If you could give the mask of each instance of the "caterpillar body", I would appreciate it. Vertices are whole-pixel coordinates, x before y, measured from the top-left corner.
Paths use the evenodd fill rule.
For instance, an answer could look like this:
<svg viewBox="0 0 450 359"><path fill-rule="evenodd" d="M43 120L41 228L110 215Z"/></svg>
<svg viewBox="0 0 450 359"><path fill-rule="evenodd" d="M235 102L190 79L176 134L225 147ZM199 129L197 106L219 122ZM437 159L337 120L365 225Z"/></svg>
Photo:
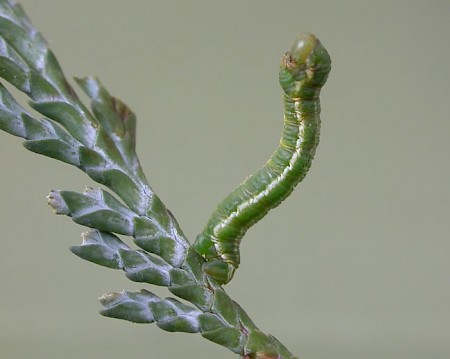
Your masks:
<svg viewBox="0 0 450 359"><path fill-rule="evenodd" d="M331 66L331 60L325 48L313 34L306 33L298 36L290 50L283 56L280 66L279 81L283 91L284 109L284 127L279 146L264 166L248 178L219 204L202 232L195 241L194 247L207 261L204 266L204 271L221 284L226 284L231 280L240 262L239 246L242 238L249 228L267 214L269 210L279 205L305 176L312 162L319 141L320 123L320 110L319 93L327 79Z"/></svg>

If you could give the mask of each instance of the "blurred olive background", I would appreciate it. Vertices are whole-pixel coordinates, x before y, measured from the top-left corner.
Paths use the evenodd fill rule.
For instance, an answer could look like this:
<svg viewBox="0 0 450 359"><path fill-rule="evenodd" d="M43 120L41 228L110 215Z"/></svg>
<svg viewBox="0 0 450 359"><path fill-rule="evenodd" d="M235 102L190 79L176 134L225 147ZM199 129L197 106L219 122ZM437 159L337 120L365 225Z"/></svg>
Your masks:
<svg viewBox="0 0 450 359"><path fill-rule="evenodd" d="M315 162L299 189L282 205L249 231L242 244L242 266L227 289L262 329L275 335L298 357L312 359L414 359L450 357L450 189L450 123L448 113L450 89L450 1L211 1L21 0L29 16L48 39L68 77L97 74L111 93L124 100L138 115L138 153L153 188L173 212L191 241L203 227L215 205L247 176L263 165L278 143L282 127L281 93L277 77L279 60L300 31L314 32L329 50L333 61L332 73L322 93L322 135ZM85 230L65 217L55 217L44 199L50 189L82 190L84 185L95 185L86 175L66 165L28 152L20 146L22 140L0 133L1 188L0 313L0 358L232 358L234 354L196 335L167 333L152 325L138 325L99 316L97 297L106 292L150 288L126 280L121 272L102 268L80 260L69 252L68 247L80 243L80 233ZM168 295L164 288L151 287L158 295Z"/></svg>

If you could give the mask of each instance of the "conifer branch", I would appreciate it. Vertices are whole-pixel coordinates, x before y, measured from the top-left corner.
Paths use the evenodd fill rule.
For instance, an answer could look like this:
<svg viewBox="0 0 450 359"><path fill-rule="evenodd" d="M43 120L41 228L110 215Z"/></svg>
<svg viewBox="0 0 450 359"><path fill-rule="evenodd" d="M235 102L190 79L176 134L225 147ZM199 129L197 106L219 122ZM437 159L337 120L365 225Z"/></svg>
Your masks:
<svg viewBox="0 0 450 359"><path fill-rule="evenodd" d="M58 190L52 190L47 199L55 213L71 217L73 221L88 228L80 245L70 247L71 251L82 259L108 268L120 270L132 281L167 287L173 295L189 303L184 303L174 298L161 298L146 289L134 293L125 291L103 295L100 299L102 315L138 323L154 323L163 330L173 332L199 333L207 339L226 347L243 358L286 359L294 357L277 339L260 331L240 306L230 298L218 281L204 271L207 260L188 241L174 217L148 184L136 153L136 116L128 106L110 94L96 77L77 78L76 82L90 99L90 111L81 101L65 77L57 60L44 38L34 27L20 6L11 0L0 0L0 77L28 96L32 107L44 117L37 119L15 100L9 91L0 83L0 130L25 139L24 146L29 150L68 163L84 171L89 177L110 190L88 188L82 193ZM138 248L134 249L122 241L116 234L130 237Z"/></svg>

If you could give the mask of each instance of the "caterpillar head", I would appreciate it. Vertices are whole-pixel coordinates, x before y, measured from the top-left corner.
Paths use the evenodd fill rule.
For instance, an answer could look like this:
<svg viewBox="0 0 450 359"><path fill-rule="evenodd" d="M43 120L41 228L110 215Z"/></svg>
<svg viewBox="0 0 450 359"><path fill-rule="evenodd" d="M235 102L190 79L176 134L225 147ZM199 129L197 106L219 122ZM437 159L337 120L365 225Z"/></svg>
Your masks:
<svg viewBox="0 0 450 359"><path fill-rule="evenodd" d="M312 33L303 33L298 36L291 48L283 57L281 61L279 78L281 86L287 96L294 98L317 96L320 89L325 83L331 68L331 60L329 54L318 39Z"/></svg>

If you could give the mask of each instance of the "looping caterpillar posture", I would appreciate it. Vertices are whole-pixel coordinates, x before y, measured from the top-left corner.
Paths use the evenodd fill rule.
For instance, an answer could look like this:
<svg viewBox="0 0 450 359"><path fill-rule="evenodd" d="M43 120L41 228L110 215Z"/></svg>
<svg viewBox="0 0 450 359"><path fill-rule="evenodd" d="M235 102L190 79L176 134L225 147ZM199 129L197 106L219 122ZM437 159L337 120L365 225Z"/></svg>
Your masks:
<svg viewBox="0 0 450 359"><path fill-rule="evenodd" d="M326 82L331 66L331 60L325 48L313 34L307 33L299 35L290 50L283 56L280 66L279 81L283 90L284 108L284 127L279 146L264 166L248 178L219 204L209 220L205 228L195 241L194 248L207 259L204 268L205 272L222 284L228 283L232 278L240 262L239 246L242 238L249 228L267 214L269 210L279 205L305 176L311 164L319 141L320 121L320 107L319 96L321 88Z"/></svg>

